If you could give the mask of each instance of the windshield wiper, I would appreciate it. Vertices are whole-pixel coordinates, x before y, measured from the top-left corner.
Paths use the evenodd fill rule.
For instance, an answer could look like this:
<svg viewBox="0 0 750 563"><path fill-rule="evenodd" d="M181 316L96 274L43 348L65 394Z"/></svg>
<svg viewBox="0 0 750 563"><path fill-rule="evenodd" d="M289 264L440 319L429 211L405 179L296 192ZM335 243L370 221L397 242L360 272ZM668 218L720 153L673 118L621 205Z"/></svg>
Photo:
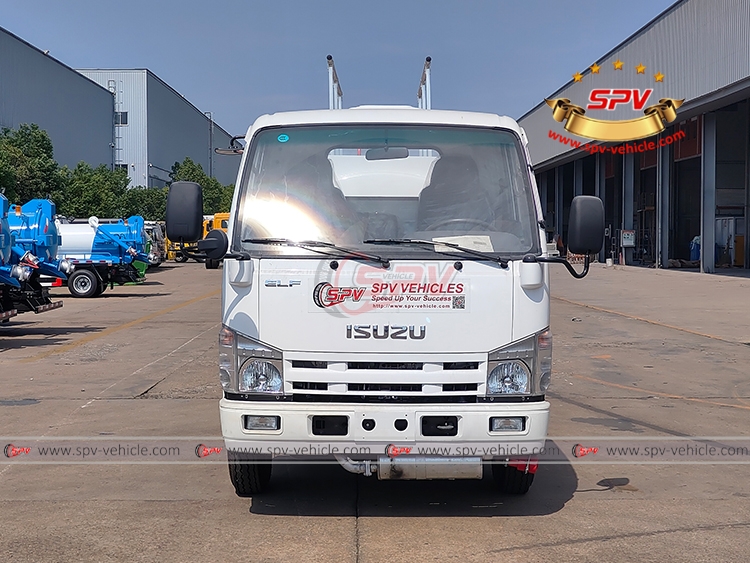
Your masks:
<svg viewBox="0 0 750 563"><path fill-rule="evenodd" d="M497 257L487 253L464 247L454 243L447 242L416 239L367 239L362 242L368 244L382 244L386 245L409 244L432 247L433 251L445 254L450 254L435 248L439 245L444 246L472 255L476 256L498 263L503 268L507 268L509 262L506 258Z"/></svg>
<svg viewBox="0 0 750 563"><path fill-rule="evenodd" d="M329 256L340 257L342 252L346 255L365 260L379 263L386 269L390 267L390 263L388 259L380 256L363 252L356 250L343 247L328 242L311 240L301 241L296 241L284 238L258 238L254 239L243 239L241 243L279 245L284 246L297 247L301 248ZM326 252L319 249L324 248L337 251L337 253Z"/></svg>

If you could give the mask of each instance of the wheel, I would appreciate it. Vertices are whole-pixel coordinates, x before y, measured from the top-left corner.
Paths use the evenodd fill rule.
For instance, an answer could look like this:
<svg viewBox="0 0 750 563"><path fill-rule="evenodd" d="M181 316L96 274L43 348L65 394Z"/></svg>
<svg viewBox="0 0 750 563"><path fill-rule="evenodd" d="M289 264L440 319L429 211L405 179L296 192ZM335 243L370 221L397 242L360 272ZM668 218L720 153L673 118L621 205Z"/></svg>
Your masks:
<svg viewBox="0 0 750 563"><path fill-rule="evenodd" d="M218 269L220 261L218 260L207 258L205 262L205 265L206 269Z"/></svg>
<svg viewBox="0 0 750 563"><path fill-rule="evenodd" d="M527 493L534 479L534 473L528 472L522 469L507 465L501 462L492 463L492 474L497 487L502 493L516 495L522 495Z"/></svg>
<svg viewBox="0 0 750 563"><path fill-rule="evenodd" d="M72 296L78 298L87 298L97 296L97 292L99 288L99 281L95 273L86 269L81 269L73 272L73 273L68 280L68 289Z"/></svg>
<svg viewBox="0 0 750 563"><path fill-rule="evenodd" d="M261 459L255 458L235 452L228 451L228 463L230 479L238 496L245 497L264 492L268 487L271 477L272 467L270 458L266 459Z"/></svg>
<svg viewBox="0 0 750 563"><path fill-rule="evenodd" d="M451 219L441 220L433 223L421 230L428 231L432 231L436 230L440 227L456 224L466 224L483 227L491 231L495 229L490 223L478 219L466 218L455 218Z"/></svg>
<svg viewBox="0 0 750 563"><path fill-rule="evenodd" d="M183 263L188 261L188 257L180 252L177 252L175 256L174 261L179 263Z"/></svg>

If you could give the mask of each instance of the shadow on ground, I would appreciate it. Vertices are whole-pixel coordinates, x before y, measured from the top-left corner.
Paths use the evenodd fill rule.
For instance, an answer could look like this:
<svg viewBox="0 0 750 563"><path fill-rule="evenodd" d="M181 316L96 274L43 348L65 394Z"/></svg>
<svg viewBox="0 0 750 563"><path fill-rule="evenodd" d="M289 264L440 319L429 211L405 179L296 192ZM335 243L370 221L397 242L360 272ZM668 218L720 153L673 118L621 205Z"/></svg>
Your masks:
<svg viewBox="0 0 750 563"><path fill-rule="evenodd" d="M0 352L7 350L41 346L47 346L67 343L69 340L56 337L60 337L74 334L99 332L105 328L97 326L91 327L44 327L36 326L31 323L21 322L15 323L11 322L9 325L0 326ZM40 338L32 338L35 336Z"/></svg>
<svg viewBox="0 0 750 563"><path fill-rule="evenodd" d="M118 294L118 289L116 288L112 290L107 289L103 294L98 297L87 298L82 298L81 301L113 298L137 298L158 297L171 295L171 293L136 293L122 292L122 289ZM56 299L60 298L65 299L76 300L80 299L68 294L60 294L52 296ZM162 285L161 283L152 285Z"/></svg>
<svg viewBox="0 0 750 563"><path fill-rule="evenodd" d="M336 464L320 464L308 465L280 464L274 466L271 487L268 492L253 498L250 513L270 515L331 516L408 517L507 517L548 515L560 511L572 497L578 486L577 477L572 465L541 465L529 493L520 496L504 495L497 491L489 471L482 480L398 481L379 481L376 476L368 477L350 474Z"/></svg>

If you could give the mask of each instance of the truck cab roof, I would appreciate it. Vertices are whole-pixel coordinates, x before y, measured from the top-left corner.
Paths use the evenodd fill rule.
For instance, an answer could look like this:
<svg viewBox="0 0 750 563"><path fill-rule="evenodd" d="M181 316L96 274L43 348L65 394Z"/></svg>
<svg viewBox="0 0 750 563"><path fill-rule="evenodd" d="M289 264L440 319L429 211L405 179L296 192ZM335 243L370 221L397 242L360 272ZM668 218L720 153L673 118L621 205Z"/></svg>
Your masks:
<svg viewBox="0 0 750 563"><path fill-rule="evenodd" d="M347 109L298 111L269 114L258 117L248 131L246 139L250 138L258 129L277 126L336 124L348 123L355 124L376 124L380 123L403 124L429 124L455 126L466 126L510 129L524 139L521 127L511 118L488 113L445 110L426 110L408 106L367 105Z"/></svg>

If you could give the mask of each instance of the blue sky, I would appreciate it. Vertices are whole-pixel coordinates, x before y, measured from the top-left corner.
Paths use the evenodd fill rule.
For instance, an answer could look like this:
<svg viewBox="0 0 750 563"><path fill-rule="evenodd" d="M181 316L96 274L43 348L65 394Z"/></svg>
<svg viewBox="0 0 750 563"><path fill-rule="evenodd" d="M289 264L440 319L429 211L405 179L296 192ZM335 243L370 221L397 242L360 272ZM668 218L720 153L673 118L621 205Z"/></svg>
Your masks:
<svg viewBox="0 0 750 563"><path fill-rule="evenodd" d="M0 14L0 25L73 68L149 68L203 111L212 111L216 122L232 134L242 134L258 115L278 111L327 107L327 53L333 55L344 92L344 107L365 104L416 104L416 93L425 55L433 57L432 96L433 108L484 111L519 117L570 79L675 2L671 0L566 0L466 0L462 1L384 0L359 2L334 0L255 1L131 0L116 2L101 0L39 0L6 2Z"/></svg>

